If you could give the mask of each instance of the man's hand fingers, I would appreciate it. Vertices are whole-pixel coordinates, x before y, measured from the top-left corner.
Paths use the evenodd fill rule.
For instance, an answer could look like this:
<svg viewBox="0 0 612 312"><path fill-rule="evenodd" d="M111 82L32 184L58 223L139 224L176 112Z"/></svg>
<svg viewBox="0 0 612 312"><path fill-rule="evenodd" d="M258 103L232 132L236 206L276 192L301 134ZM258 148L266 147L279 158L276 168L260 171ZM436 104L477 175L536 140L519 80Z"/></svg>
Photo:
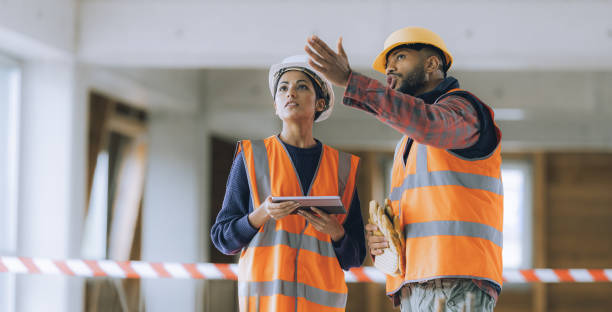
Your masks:
<svg viewBox="0 0 612 312"><path fill-rule="evenodd" d="M307 45L305 46L305 50L312 56L314 54L320 57L326 57L323 50L320 45L315 44L315 42L312 38L312 37L307 40Z"/></svg>
<svg viewBox="0 0 612 312"><path fill-rule="evenodd" d="M378 227L374 224L369 223L365 225L365 229L370 232L378 231Z"/></svg>
<svg viewBox="0 0 612 312"><path fill-rule="evenodd" d="M368 238L368 242L374 243L383 242L387 242L387 239L383 236L373 235Z"/></svg>
<svg viewBox="0 0 612 312"><path fill-rule="evenodd" d="M388 248L389 247L389 243L386 241L382 241L376 242L368 241L368 246L371 248L377 249L381 249Z"/></svg>
<svg viewBox="0 0 612 312"><path fill-rule="evenodd" d="M344 38L340 37L339 38L337 45L338 54L345 59L348 59L347 55L344 49L342 43L343 39Z"/></svg>
<svg viewBox="0 0 612 312"><path fill-rule="evenodd" d="M311 58L320 57L319 54L318 54L314 51L312 49L309 45L305 45L304 50Z"/></svg>
<svg viewBox="0 0 612 312"><path fill-rule="evenodd" d="M305 50L313 60L322 65L328 65L330 64L329 59L327 59L320 55L320 53L318 53L312 50L312 48L308 46L306 46Z"/></svg>
<svg viewBox="0 0 612 312"><path fill-rule="evenodd" d="M385 252L381 249L371 249L371 254L377 256L382 254Z"/></svg>
<svg viewBox="0 0 612 312"><path fill-rule="evenodd" d="M371 249L384 249L389 247L389 244L386 242L380 242L376 243L370 243L368 244Z"/></svg>
<svg viewBox="0 0 612 312"><path fill-rule="evenodd" d="M319 69L323 69L324 68L320 66L318 62L317 64L315 61L321 59L321 58L316 52L312 51L310 47L306 45L305 50L310 58L308 61L310 65L320 72L323 72Z"/></svg>
<svg viewBox="0 0 612 312"><path fill-rule="evenodd" d="M309 44L312 48L315 51L323 58L327 61L329 62L334 60L336 56L335 52L329 50L324 42L320 41L309 41Z"/></svg>
<svg viewBox="0 0 612 312"><path fill-rule="evenodd" d="M317 71L321 73L327 73L327 69L319 65L311 60L308 60L309 65L311 66Z"/></svg>
<svg viewBox="0 0 612 312"><path fill-rule="evenodd" d="M325 57L326 56L334 58L337 55L336 52L331 49L323 40L318 37L313 35L311 38L312 40L308 41L313 47L314 48Z"/></svg>

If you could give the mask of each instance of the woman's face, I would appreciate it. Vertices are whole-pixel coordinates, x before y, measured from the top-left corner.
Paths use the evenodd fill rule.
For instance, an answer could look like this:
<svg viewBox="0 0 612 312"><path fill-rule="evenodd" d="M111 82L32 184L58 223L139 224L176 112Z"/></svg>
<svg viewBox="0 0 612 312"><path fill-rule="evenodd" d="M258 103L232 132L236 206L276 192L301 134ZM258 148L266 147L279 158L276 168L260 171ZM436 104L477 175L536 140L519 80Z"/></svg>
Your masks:
<svg viewBox="0 0 612 312"><path fill-rule="evenodd" d="M288 71L281 76L277 85L275 100L275 105L276 113L283 121L314 120L315 111L323 111L325 102L323 99L317 99L316 93L313 84L307 75L300 71Z"/></svg>

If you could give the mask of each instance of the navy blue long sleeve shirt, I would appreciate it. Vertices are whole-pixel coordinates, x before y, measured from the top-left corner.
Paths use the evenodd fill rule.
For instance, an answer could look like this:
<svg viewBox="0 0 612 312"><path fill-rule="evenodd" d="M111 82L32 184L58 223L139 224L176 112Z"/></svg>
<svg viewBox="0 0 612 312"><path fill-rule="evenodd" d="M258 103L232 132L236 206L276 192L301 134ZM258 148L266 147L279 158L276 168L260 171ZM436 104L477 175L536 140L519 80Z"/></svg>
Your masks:
<svg viewBox="0 0 612 312"><path fill-rule="evenodd" d="M248 220L248 214L254 210L252 203L243 153L241 151L235 158L228 178L225 195L222 207L211 230L211 239L218 250L225 254L231 255L240 252L243 247L247 246L258 230L252 226ZM340 265L344 270L361 265L366 255L364 228L357 191L355 189L350 209L343 225L346 234L339 242L333 242L333 246ZM311 148L300 148L283 143L289 153L299 177L303 188L308 188L314 177L322 150L322 145L318 140L316 146ZM309 190L303 189L304 194Z"/></svg>

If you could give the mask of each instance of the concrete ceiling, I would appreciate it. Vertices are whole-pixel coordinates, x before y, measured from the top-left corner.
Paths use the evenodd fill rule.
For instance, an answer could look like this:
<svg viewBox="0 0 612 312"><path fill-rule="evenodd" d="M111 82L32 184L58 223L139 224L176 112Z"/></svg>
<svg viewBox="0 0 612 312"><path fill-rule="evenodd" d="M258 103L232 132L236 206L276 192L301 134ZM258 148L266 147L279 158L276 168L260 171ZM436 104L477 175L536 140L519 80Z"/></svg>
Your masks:
<svg viewBox="0 0 612 312"><path fill-rule="evenodd" d="M316 33L334 45L338 37L342 35L351 61L355 67L368 67L380 49L386 36L394 30L409 25L417 25L427 27L437 32L443 37L454 56L456 70L521 70L528 69L551 70L612 70L612 1L393 1L290 1L270 0L266 1L132 0L83 0L78 7L78 19L76 51L80 60L96 64L140 66L230 68L249 67L266 67L288 55L302 52L306 36Z"/></svg>
<svg viewBox="0 0 612 312"><path fill-rule="evenodd" d="M539 148L587 146L612 149L612 90L612 1L457 1L437 0L424 2L391 0L333 1L313 0L308 2L272 0L255 1L187 0L0 0L0 50L25 59L62 59L69 63L85 64L85 77L103 91L122 94L129 101L140 102L154 110L190 113L206 111L210 128L217 132L239 137L249 134L267 135L278 129L278 120L272 115L270 99L267 89L266 68L291 54L301 53L307 36L315 33L332 44L342 35L353 68L378 78L383 78L369 69L385 38L393 30L409 25L423 26L439 32L456 59L451 74L458 77L464 87L474 92L497 110L509 109L511 114L499 114L506 144ZM329 144L350 146L392 147L397 134L371 117L337 104L337 109L329 122L320 124L316 130ZM512 121L512 112L517 112L524 117Z"/></svg>

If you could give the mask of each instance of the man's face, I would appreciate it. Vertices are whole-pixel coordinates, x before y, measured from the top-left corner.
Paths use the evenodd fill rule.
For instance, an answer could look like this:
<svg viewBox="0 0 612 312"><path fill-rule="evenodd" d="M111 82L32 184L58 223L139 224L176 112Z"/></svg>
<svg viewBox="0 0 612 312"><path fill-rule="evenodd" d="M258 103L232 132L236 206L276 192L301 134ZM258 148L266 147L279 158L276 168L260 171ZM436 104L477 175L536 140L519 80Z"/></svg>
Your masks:
<svg viewBox="0 0 612 312"><path fill-rule="evenodd" d="M407 48L399 48L392 51L387 57L387 67L386 65L387 83L391 88L406 94L414 95L425 86L426 78L424 64L425 66L425 59L419 51Z"/></svg>

